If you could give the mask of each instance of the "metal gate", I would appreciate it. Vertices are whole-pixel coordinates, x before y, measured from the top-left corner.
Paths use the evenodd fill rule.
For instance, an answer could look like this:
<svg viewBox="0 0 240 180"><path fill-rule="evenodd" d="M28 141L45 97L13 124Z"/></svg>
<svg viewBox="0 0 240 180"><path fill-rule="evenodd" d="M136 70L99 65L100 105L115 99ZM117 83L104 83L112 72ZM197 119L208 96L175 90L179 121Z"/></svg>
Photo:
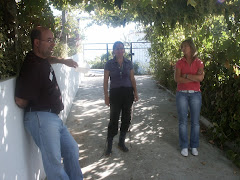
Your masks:
<svg viewBox="0 0 240 180"><path fill-rule="evenodd" d="M138 68L139 74L145 74L148 72L150 57L148 51L149 48L151 48L151 44L148 42L126 42L124 43L125 49L125 54L129 55L128 56L128 59L132 61L134 65L139 67ZM99 59L99 61L101 61L100 56L105 56L107 61L109 60L111 56L113 43L87 43L83 44L83 60L86 62L90 62Z"/></svg>

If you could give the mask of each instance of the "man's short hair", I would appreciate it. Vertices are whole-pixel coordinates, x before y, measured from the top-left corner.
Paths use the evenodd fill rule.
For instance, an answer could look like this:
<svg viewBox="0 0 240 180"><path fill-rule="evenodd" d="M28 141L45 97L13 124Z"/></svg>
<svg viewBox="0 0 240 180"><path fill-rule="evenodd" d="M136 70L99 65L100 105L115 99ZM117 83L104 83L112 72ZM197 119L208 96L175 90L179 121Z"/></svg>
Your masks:
<svg viewBox="0 0 240 180"><path fill-rule="evenodd" d="M41 40L41 36L42 32L47 31L45 30L49 30L50 29L45 27L39 26L35 27L32 31L30 36L31 38L32 49L34 46L34 39L38 39Z"/></svg>

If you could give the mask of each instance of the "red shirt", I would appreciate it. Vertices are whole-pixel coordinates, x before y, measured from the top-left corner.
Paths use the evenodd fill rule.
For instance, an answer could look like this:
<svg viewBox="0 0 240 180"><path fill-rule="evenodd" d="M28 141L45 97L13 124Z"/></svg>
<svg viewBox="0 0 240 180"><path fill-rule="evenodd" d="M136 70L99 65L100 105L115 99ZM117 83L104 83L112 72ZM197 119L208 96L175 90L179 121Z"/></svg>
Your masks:
<svg viewBox="0 0 240 180"><path fill-rule="evenodd" d="M199 59L197 58L193 61L191 65L188 64L185 57L181 58L183 59L178 60L176 64L176 68L180 69L182 74L187 74L196 75L199 69L200 68L204 67L204 66L203 62ZM200 91L200 82L191 82L187 83L178 83L177 86L177 91L184 90L189 90Z"/></svg>

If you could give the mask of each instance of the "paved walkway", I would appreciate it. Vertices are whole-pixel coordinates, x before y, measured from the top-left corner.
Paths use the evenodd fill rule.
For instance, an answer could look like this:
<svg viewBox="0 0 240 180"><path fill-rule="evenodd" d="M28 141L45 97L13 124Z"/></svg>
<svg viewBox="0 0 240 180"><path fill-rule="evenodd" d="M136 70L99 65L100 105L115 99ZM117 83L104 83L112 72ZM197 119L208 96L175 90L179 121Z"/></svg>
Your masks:
<svg viewBox="0 0 240 180"><path fill-rule="evenodd" d="M184 157L180 155L180 149L178 145L178 123L175 102L175 98L164 90L157 87L155 81L149 76L136 76L137 84L140 100L134 104L134 109L131 132L127 136L127 141L126 145L130 147L130 151L126 153L121 152L117 147L118 140L118 136L114 138L113 151L112 156L108 158L102 157L105 147L108 121L109 117L109 108L104 104L103 97L103 76L96 77L86 77L79 89L74 102L69 116L66 123L69 129L79 145L80 151L80 164L86 180L151 180L209 180L240 180L240 170L233 165L224 155L222 151L207 142L207 141L201 133L200 138L199 156L192 156Z"/></svg>

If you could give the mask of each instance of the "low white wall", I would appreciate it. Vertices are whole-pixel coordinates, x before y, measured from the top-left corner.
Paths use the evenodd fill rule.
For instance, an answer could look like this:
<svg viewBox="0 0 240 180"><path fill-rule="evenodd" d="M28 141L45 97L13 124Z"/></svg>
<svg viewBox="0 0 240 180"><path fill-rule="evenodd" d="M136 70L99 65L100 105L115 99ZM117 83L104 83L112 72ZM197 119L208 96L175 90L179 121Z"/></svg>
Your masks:
<svg viewBox="0 0 240 180"><path fill-rule="evenodd" d="M43 180L45 177L45 173L43 167L41 158L41 154L38 148L30 136L26 132L23 125L23 110L17 107L14 101L14 94L16 77L11 79L0 81L0 180ZM64 104L65 108L59 115L65 123L69 112L74 98L78 89L79 85L81 81L81 74L77 72L72 68L62 65L57 64L53 66L62 94ZM79 63L81 63L78 55L71 57Z"/></svg>

